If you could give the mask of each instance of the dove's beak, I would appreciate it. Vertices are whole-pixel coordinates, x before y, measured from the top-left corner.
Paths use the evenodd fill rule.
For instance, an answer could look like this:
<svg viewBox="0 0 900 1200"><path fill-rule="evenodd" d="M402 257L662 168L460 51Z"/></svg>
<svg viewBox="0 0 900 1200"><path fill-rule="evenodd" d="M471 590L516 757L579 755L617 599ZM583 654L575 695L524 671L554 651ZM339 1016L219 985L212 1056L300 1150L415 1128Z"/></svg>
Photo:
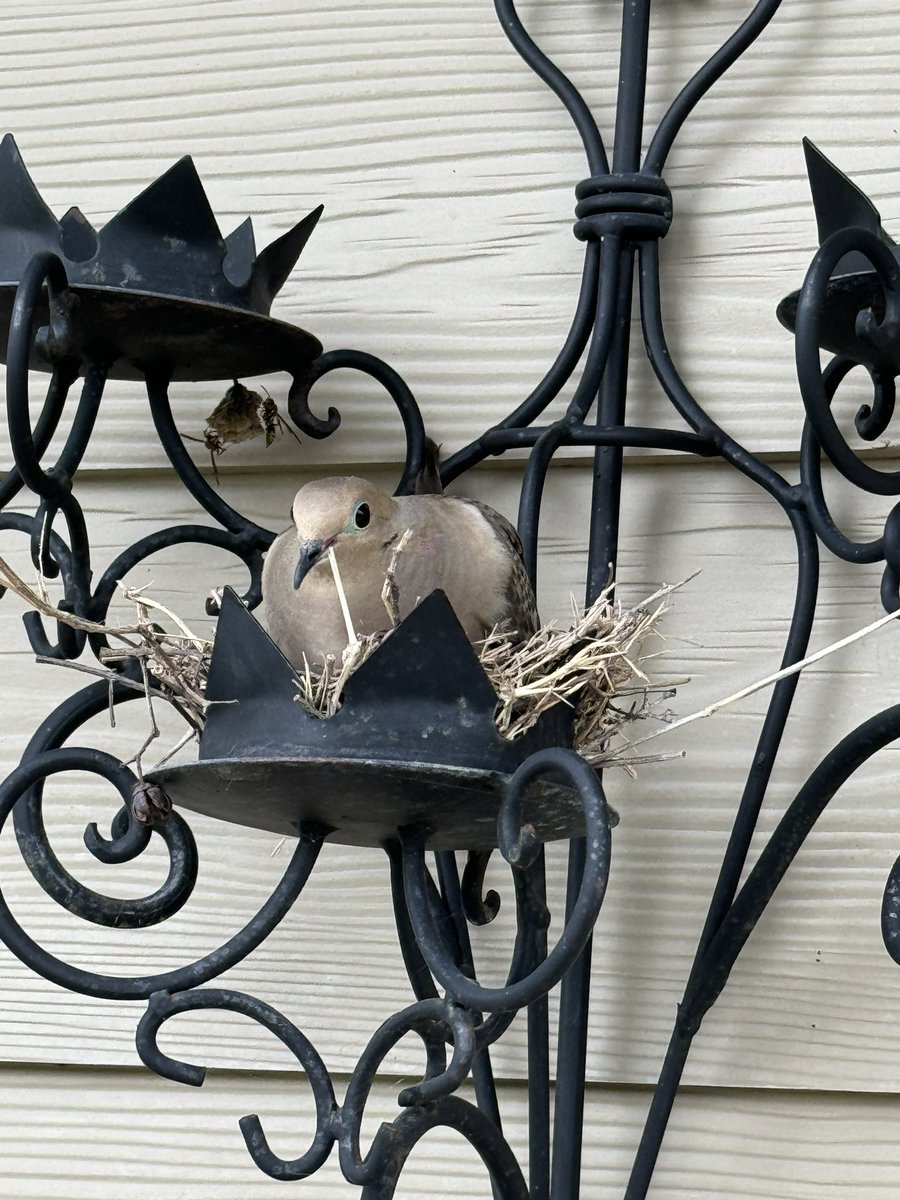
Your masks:
<svg viewBox="0 0 900 1200"><path fill-rule="evenodd" d="M317 540L301 541L299 547L299 557L293 578L293 583L295 590L299 588L304 579L313 566L323 558L333 543L334 539L330 538L326 540Z"/></svg>

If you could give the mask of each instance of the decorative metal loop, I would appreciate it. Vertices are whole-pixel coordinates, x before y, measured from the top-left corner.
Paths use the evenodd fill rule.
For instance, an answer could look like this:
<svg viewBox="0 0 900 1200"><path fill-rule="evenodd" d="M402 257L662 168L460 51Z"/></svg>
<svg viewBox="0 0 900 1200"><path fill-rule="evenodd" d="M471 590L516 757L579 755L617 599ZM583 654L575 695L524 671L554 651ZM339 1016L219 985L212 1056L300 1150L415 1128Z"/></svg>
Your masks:
<svg viewBox="0 0 900 1200"><path fill-rule="evenodd" d="M644 163L644 170L654 174L660 174L676 137L684 123L696 105L710 89L752 44L764 30L779 8L782 0L758 0L756 6L742 24L713 56L698 70L672 103L661 121L653 138Z"/></svg>
<svg viewBox="0 0 900 1200"><path fill-rule="evenodd" d="M107 906L99 904L97 896L81 885L61 864L50 846L43 820L43 777L39 775L23 793L13 809L15 832L23 858L37 882L54 900L82 919L113 926L126 925L131 923L118 900L110 900ZM98 681L70 697L45 720L27 747L23 759L24 763L61 749L65 741L91 718L105 711L110 704L110 691L108 685ZM96 826L89 826L85 833L85 842L90 852L100 859L111 847L96 835ZM123 683L113 685L112 700L114 704L124 704L139 698L140 692L130 690ZM129 813L127 822L129 839L134 838L141 849L149 842L149 831L131 821ZM129 772L116 776L120 781L120 794L127 805L136 778ZM184 882L189 892L196 872L195 850L192 857L183 859L190 873ZM149 913L144 911L139 924L150 924ZM124 827L113 834L116 841L126 831ZM117 814L114 827L121 817Z"/></svg>
<svg viewBox="0 0 900 1200"><path fill-rule="evenodd" d="M797 373L804 405L817 438L829 460L852 484L878 495L900 495L900 471L881 471L862 461L846 442L838 427L831 410L831 399L820 369L821 329L829 281L835 266L851 250L862 254L871 262L883 290L885 309L883 318L879 323L870 309L858 315L856 334L877 353L887 342L896 346L900 338L900 267L887 245L874 234L858 228L848 228L836 232L826 239L813 259L798 299L795 328ZM882 400L875 426L882 422L888 401ZM884 388L883 367L879 364L881 384Z"/></svg>
<svg viewBox="0 0 900 1200"><path fill-rule="evenodd" d="M703 955L702 965L680 1008L677 1027L682 1033L693 1032L724 987L734 963L762 913L809 833L831 800L847 780L876 753L900 737L900 705L894 705L869 718L844 738L818 764L785 812ZM893 872L888 882L893 899L894 878ZM888 948L893 957L896 949L892 939ZM888 912L893 923L896 913L892 906Z"/></svg>
<svg viewBox="0 0 900 1200"><path fill-rule="evenodd" d="M197 863L196 850L190 830L180 818L175 817L157 828L166 843L170 861L167 879L152 895L138 899L116 899L97 893L74 881L55 859L44 835L39 844L32 837L20 836L19 843L24 860L46 891L60 904L95 924L136 928L161 922L179 910L190 896L196 877ZM29 756L0 786L0 825L28 788L51 775L66 771L83 770L99 775L113 785L127 805L137 778L112 756L95 749L80 747L65 747ZM142 833L129 816L126 827L122 817L115 823L111 842L101 838L95 825L89 825L85 840L88 848L97 857L109 862L126 862L146 847L150 835ZM58 869L52 876L45 867L50 858ZM60 888L61 876L74 887ZM73 891L78 896L74 904L69 901Z"/></svg>
<svg viewBox="0 0 900 1200"><path fill-rule="evenodd" d="M300 430L316 440L323 440L335 432L340 426L342 419L339 410L331 405L328 410L327 418L323 420L315 415L308 406L309 393L314 383L321 375L316 373L316 364L320 362L322 355L311 363L305 366L302 371L293 376L288 395L288 409L291 420Z"/></svg>
<svg viewBox="0 0 900 1200"><path fill-rule="evenodd" d="M70 364L57 368L53 373L41 413L31 435L34 460L40 461L47 449L57 428L62 415L69 390L77 377L78 369L77 364ZM4 509L25 485L19 467L13 466L0 482L0 509Z"/></svg>
<svg viewBox="0 0 900 1200"><path fill-rule="evenodd" d="M869 370L873 385L874 393L872 405L861 405L854 422L859 435L863 440L872 441L882 436L886 431L894 414L896 403L896 391L895 376L890 372L873 365Z"/></svg>
<svg viewBox="0 0 900 1200"><path fill-rule="evenodd" d="M628 242L664 238L670 227L673 214L671 192L663 179L642 173L598 174L576 185L576 221L573 233L581 241L596 241L611 235L619 235Z"/></svg>
<svg viewBox="0 0 900 1200"><path fill-rule="evenodd" d="M581 140L591 173L600 174L608 171L608 162L602 139L593 116L579 91L563 73L534 42L527 33L516 11L514 0L495 0L495 10L504 32L519 55L534 72L562 102L573 122Z"/></svg>
<svg viewBox="0 0 900 1200"><path fill-rule="evenodd" d="M24 613L22 618L30 646L35 654L56 659L70 659L79 656L84 645L84 634L61 622L57 622L57 644L51 643L46 634L43 621L39 614L33 611ZM53 560L59 565L66 595L77 596L81 594L76 580L73 556L69 546L52 530L49 535L49 547ZM19 513L0 513L0 530L13 530L33 536L38 518ZM74 611L74 603L64 597L57 603L60 610ZM0 588L0 598L6 589Z"/></svg>
<svg viewBox="0 0 900 1200"><path fill-rule="evenodd" d="M858 542L849 538L838 528L831 515L824 493L821 468L821 444L816 436L811 420L804 421L800 455L801 477L808 515L819 538L830 551L845 561L859 563L880 561L885 555L884 539L880 537L868 542ZM857 364L848 358L834 358L823 373L823 392L830 404L840 384ZM857 426L877 419L879 424L885 413L885 406L876 398L873 406L861 408L857 417Z"/></svg>
<svg viewBox="0 0 900 1200"><path fill-rule="evenodd" d="M169 379L155 372L147 376L146 385L151 414L160 443L183 484L205 510L227 530L250 546L266 549L274 539L275 534L248 520L227 503L206 481L192 460L174 423L168 389Z"/></svg>
<svg viewBox="0 0 900 1200"><path fill-rule="evenodd" d="M551 989L574 962L590 934L601 907L609 870L610 844L609 817L602 788L595 772L573 751L553 749L537 752L510 777L498 817L498 840L502 854L519 871L532 861L539 848L532 831L522 819L523 807L529 787L543 780L576 789L584 810L587 859L581 887L559 939L547 958L522 977L516 977L515 966L505 987L489 989L466 977L455 963L438 919L433 888L424 863L424 842L420 831L404 831L404 880L408 908L416 939L429 968L453 999L469 1008L492 1013L509 1012L523 1007ZM528 913L528 923L523 921L521 897L517 897L519 916L517 944L522 962L522 944L534 931L534 912Z"/></svg>
<svg viewBox="0 0 900 1200"><path fill-rule="evenodd" d="M62 297L71 297L64 267L59 258L47 252L35 255L24 272L16 293L11 316L7 354L7 415L10 440L15 466L24 485L45 500L60 499L68 492L64 478L48 476L41 467L35 445L52 435L52 429L59 420L55 410L63 401L49 394L41 417L46 416L43 429L32 430L29 412L29 368L34 346L41 297L45 287L48 293L52 328L56 315L67 306ZM74 378L77 371L69 357L61 357L58 365L62 379Z"/></svg>
<svg viewBox="0 0 900 1200"><path fill-rule="evenodd" d="M410 1006L387 1019L370 1040L351 1076L342 1108L342 1120L339 1147L341 1169L348 1182L360 1186L378 1177L383 1165L370 1153L363 1157L360 1147L360 1132L366 1104L379 1068L389 1051L409 1032L415 1032L422 1038L427 1057L424 1081L414 1088L404 1089L399 1102L405 1105L415 1103L423 1088L432 1083L438 1083L438 1096L452 1089L443 1085L447 1082L446 1035L449 1025L449 1010L455 1007L440 999L429 999Z"/></svg>
<svg viewBox="0 0 900 1200"><path fill-rule="evenodd" d="M307 404L309 391L315 382L332 371L340 369L354 369L368 375L382 385L395 403L403 424L406 442L406 453L403 474L396 490L397 494L408 494L414 491L425 453L425 433L423 420L414 396L402 377L384 361L368 353L347 349L339 349L324 353L313 361L307 374L296 380L289 399L289 411L294 424L310 433L306 425L311 417ZM336 409L330 407L327 425L318 423L323 431L312 435L322 438L335 430L340 422L340 415Z"/></svg>
<svg viewBox="0 0 900 1200"><path fill-rule="evenodd" d="M478 926L486 925L495 919L500 910L501 902L499 894L493 889L484 892L484 879L493 851L469 852L463 875L461 892L463 907L467 920L472 924Z"/></svg>
<svg viewBox="0 0 900 1200"><path fill-rule="evenodd" d="M220 947L192 964L153 976L119 977L98 974L74 967L47 952L20 927L0 892L0 940L33 970L58 985L83 994L110 999L145 999L156 991L180 991L206 982L240 961L265 940L297 899L317 859L324 832L304 829L283 877L267 901L244 928ZM93 750L69 747L31 756L0 785L0 828L27 787L57 771L84 769L117 778L116 772L125 769L112 757ZM177 869L187 872L169 845L174 864L170 877L177 885ZM23 855L28 862L29 843L19 836ZM162 888L156 895L157 908L166 900ZM195 861L190 868L191 887L196 871ZM174 817L170 816L159 828L164 831ZM124 913L132 902L120 902ZM85 909L83 888L78 900ZM45 881L33 870L40 882Z"/></svg>
<svg viewBox="0 0 900 1200"><path fill-rule="evenodd" d="M426 1133L439 1126L446 1126L465 1137L479 1154L489 1171L493 1194L496 1200L529 1200L529 1191L514 1153L493 1121L473 1105L455 1096L441 1098L433 1104L408 1110L390 1124L383 1124L374 1139L370 1157L382 1164L382 1171L362 1189L361 1200L391 1200L402 1170L411 1152Z"/></svg>
<svg viewBox="0 0 900 1200"><path fill-rule="evenodd" d="M248 1150L258 1168L276 1180L297 1180L305 1178L317 1171L327 1159L336 1137L336 1103L331 1079L321 1058L312 1043L295 1025L270 1006L247 994L225 989L202 989L182 992L174 996L163 990L150 996L148 1007L138 1026L136 1037L137 1050L145 1065L162 1077L193 1086L203 1085L205 1069L173 1059L159 1051L156 1037L162 1024L176 1014L193 1011L216 1009L230 1011L248 1017L264 1027L284 1044L304 1069L314 1098L316 1110L316 1128L311 1144L304 1154L292 1160L286 1160L272 1153L258 1116L249 1114L238 1122Z"/></svg>

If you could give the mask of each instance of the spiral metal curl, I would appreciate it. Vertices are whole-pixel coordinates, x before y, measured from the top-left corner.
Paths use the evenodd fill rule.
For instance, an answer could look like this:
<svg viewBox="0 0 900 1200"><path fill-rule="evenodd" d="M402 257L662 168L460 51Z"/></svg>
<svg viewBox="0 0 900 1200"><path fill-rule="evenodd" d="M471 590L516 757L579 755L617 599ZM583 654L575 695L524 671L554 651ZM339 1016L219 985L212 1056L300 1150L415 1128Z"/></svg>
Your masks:
<svg viewBox="0 0 900 1200"><path fill-rule="evenodd" d="M509 779L498 817L498 843L502 854L515 869L522 871L532 863L540 847L534 833L521 816L529 788L543 779L570 787L578 793L584 816L588 861L576 903L557 942L547 958L524 975L518 974L526 939L533 935L533 921L523 920L523 902L519 896L519 919L512 971L505 987L486 988L459 971L440 923L434 890L425 866L424 835L417 829L401 831L404 847L404 881L408 910L418 946L430 970L455 1001L469 1008L490 1013L502 1013L520 1009L550 990L578 957L593 928L602 903L609 872L610 848L609 814L598 776L575 752L563 749L548 749L532 755Z"/></svg>
<svg viewBox="0 0 900 1200"><path fill-rule="evenodd" d="M292 1023L270 1006L247 994L225 989L192 989L173 996L164 990L150 995L148 1008L138 1026L136 1037L138 1053L146 1066L162 1077L184 1084L199 1086L204 1082L205 1069L173 1059L158 1049L157 1036L162 1025L174 1015L190 1011L221 1010L234 1012L248 1017L264 1027L284 1044L303 1068L314 1098L316 1113L316 1127L310 1146L302 1155L292 1160L286 1160L272 1153L258 1116L249 1114L240 1120L240 1127L250 1154L259 1168L273 1178L283 1180L300 1180L314 1173L327 1160L336 1135L335 1120L337 1108L331 1079L323 1061L308 1038Z"/></svg>
<svg viewBox="0 0 900 1200"><path fill-rule="evenodd" d="M531 1200L578 1194L589 939L606 887L610 846L608 816L599 779L573 753L559 749L532 757L510 781L501 807L497 839L516 886L517 932L507 984L497 989L479 985L463 918L483 924L498 911L496 893L482 894L485 859L475 859L460 885L450 858L437 856L439 889L425 865L424 833L410 828L389 850L399 939L417 1003L385 1022L359 1061L340 1112L326 1070L305 1036L270 1007L234 991L192 991L257 946L296 899L314 863L324 830L306 830L279 888L244 931L219 950L185 969L140 979L114 980L77 971L46 954L17 926L0 895L0 937L37 970L72 989L113 998L152 997L138 1037L149 1066L182 1082L199 1083L203 1072L160 1054L155 1035L168 1016L192 1009L228 1008L255 1019L288 1045L308 1074L316 1101L317 1125L310 1148L294 1161L272 1155L257 1118L243 1118L244 1137L257 1165L278 1179L300 1178L318 1168L337 1139L344 1175L363 1188L364 1200L389 1200L408 1156L428 1129L445 1124L466 1137L486 1161L497 1197L525 1200L530 1191L502 1134L486 1051L520 1007L529 1007ZM823 453L852 484L879 495L900 496L900 473L872 468L850 449L833 418L831 402L855 361L839 357L821 372L819 345L827 284L841 256L852 248L869 257L883 291L884 317L860 313L855 334L868 347L874 400L857 413L856 430L866 440L881 436L895 412L895 383L887 351L900 337L900 269L883 242L857 229L831 236L813 260L797 310L797 369L807 414L798 486L750 452L705 412L674 363L663 325L658 243L672 220L671 195L661 175L674 141L693 108L774 17L780 0L759 0L744 22L674 98L642 156L650 0L633 0L624 10L618 108L612 164L593 116L579 91L528 35L511 0L494 0L500 22L518 53L564 104L582 141L589 177L576 187L576 235L586 242L579 297L563 348L529 397L442 466L445 484L482 459L511 448L533 448L521 495L520 526L533 579L543 486L554 455L563 446L594 446L594 507L587 591L592 599L616 559L618 499L623 449L656 447L724 459L779 503L794 533L798 559L795 602L782 665L796 663L806 651L817 600L819 542L849 562L885 562L881 600L889 609L900 605L900 504L888 514L881 538L858 543L838 529L825 500L820 472ZM3 514L0 526L29 535L34 559L47 575L60 571L69 609L102 620L119 577L156 550L187 542L207 543L234 553L251 572L246 602L258 604L262 555L274 536L227 505L196 469L173 423L166 377L148 379L148 397L158 436L183 483L221 529L187 525L162 531L123 551L90 594L89 545L71 483L96 418L106 369L90 363L72 433L55 467L40 466L80 366L72 356L71 322L78 318L58 260L45 255L32 265L15 304L8 405L15 466L0 483L0 507L27 485L41 500L35 517ZM644 1200L693 1036L722 989L750 932L811 828L840 785L868 758L900 735L900 709L888 709L865 722L825 756L788 809L751 871L740 884L798 682L783 679L773 691L626 1193L626 1200ZM107 755L59 745L100 702L100 689L87 689L81 707L61 708L0 793L0 824L16 802L17 831L27 862L48 893L94 921L113 912L72 881L47 847L40 812L42 779L78 765L109 779L123 795L130 775ZM523 815L528 787L542 780L576 788L583 805L587 837L572 846L566 928L549 954L541 850ZM397 406L406 434L406 459L398 491L411 491L422 459L425 433L415 399L398 374L373 356L341 349L324 355L294 379L288 403L293 421L311 437L328 437L341 423L337 409L320 418L309 409L309 390L327 371L350 366L380 381ZM362 1114L376 1073L390 1047L411 1030L422 1038L427 1061L423 1078L399 1097L407 1111L377 1134L366 1156L359 1149ZM634 274L640 285L641 322L647 359L683 428L640 428L624 422ZM106 839L89 826L87 846L102 861L125 861L148 843L123 808ZM551 1157L546 995L563 978L563 1026ZM900 859L885 887L882 928L889 953L900 963ZM56 368L35 428L28 419L27 370L35 352ZM85 639L61 624L54 647L33 613L27 629L34 648L66 658L81 653ZM582 372L564 419L535 424L584 359ZM193 869L179 865L161 909L179 903ZM180 865L189 861L192 843L175 823L169 849ZM451 1094L470 1069L475 1079L478 1108ZM46 286L50 311L48 331L35 333L35 314ZM68 545L52 528L59 512L67 523Z"/></svg>
<svg viewBox="0 0 900 1200"><path fill-rule="evenodd" d="M877 495L889 496L900 495L900 471L883 471L868 465L852 450L839 430L831 409L833 374L823 376L819 362L823 316L828 284L835 266L851 250L865 255L872 264L883 291L885 312L880 322L870 309L857 316L856 333L877 354L887 342L896 345L900 338L900 266L887 245L873 234L861 229L850 228L834 232L822 245L811 263L798 300L795 331L797 375L805 408L817 440L830 461L845 478L856 486ZM857 420L857 430L862 425L868 436L876 436L884 430L893 408L893 380L887 381L882 370L873 371L876 388L875 408L865 411Z"/></svg>

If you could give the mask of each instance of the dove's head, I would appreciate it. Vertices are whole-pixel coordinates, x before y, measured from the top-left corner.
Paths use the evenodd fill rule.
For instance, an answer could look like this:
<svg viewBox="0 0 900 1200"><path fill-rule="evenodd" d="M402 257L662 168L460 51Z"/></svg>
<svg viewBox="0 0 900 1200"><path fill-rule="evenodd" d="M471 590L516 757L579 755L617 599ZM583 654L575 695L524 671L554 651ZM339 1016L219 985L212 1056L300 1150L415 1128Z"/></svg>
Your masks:
<svg viewBox="0 0 900 1200"><path fill-rule="evenodd" d="M328 552L333 546L336 556L352 570L353 559L356 555L382 546L391 535L396 503L393 498L366 480L355 477L331 477L307 484L297 492L290 512L298 535L298 561L294 576L294 587L298 589L309 571L326 558Z"/></svg>

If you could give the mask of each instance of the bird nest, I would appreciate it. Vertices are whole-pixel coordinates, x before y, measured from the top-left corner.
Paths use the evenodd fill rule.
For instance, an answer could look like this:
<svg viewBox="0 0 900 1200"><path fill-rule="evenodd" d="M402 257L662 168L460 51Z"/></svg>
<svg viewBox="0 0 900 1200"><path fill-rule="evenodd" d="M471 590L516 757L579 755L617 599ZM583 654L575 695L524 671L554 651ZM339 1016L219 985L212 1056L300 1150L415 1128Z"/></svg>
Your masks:
<svg viewBox="0 0 900 1200"><path fill-rule="evenodd" d="M651 715L669 717L658 708L674 694L674 683L652 683L644 669L653 654L647 649L650 636L659 637L659 620L667 610L673 587L664 587L633 608L614 599L611 585L585 610L574 608L568 629L547 623L523 641L499 626L474 648L498 699L495 717L498 733L511 740L528 731L548 709L560 704L570 705L575 714L574 747L593 766L621 765L631 773L639 763L674 757L670 754L636 755L630 750L629 728ZM119 584L124 597L135 605L135 621L120 626L86 620L53 606L42 581L31 589L1 557L0 582L45 616L106 640L100 655L101 666L41 659L63 665L146 693L151 731L134 760L140 773L142 755L159 734L152 703L159 695L173 705L189 724L190 732L162 761L203 730L210 703L204 695L214 642L196 635L178 615L140 589ZM392 632L388 631L353 638L340 657L329 655L323 665L298 670L296 702L309 714L326 720L340 708L345 682ZM392 626L399 623L399 604L393 577L396 555L385 581L383 597ZM136 663L139 671L122 676L122 662Z"/></svg>

